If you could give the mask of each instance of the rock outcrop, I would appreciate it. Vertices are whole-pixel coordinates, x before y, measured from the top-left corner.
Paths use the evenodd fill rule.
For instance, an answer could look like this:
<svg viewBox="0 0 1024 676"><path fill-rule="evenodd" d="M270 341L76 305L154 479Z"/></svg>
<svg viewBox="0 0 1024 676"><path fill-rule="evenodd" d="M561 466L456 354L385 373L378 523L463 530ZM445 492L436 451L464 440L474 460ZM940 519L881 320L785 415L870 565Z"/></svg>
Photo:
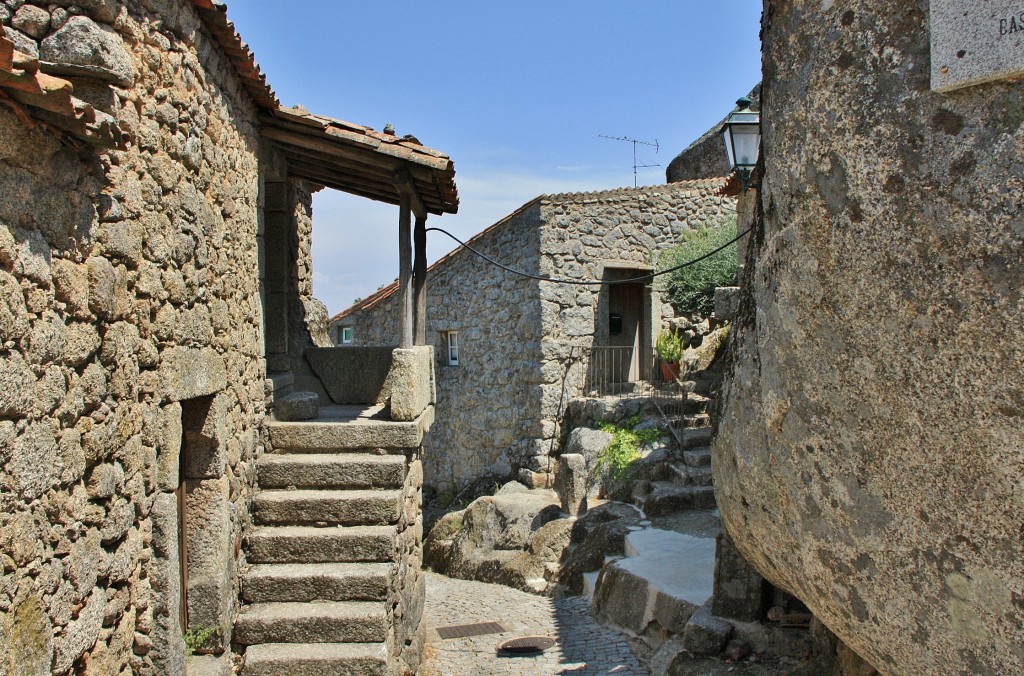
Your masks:
<svg viewBox="0 0 1024 676"><path fill-rule="evenodd" d="M930 91L929 3L891 0L852 0L841 3L766 2L764 27L763 162L758 226L751 247L733 343L733 370L724 392L724 408L713 459L717 499L726 529L742 554L774 584L794 593L851 648L885 674L1024 672L1024 539L1022 535L1024 444L1024 346L1021 290L1024 277L1024 130L1021 113L1024 82L1003 80L942 94Z"/></svg>
<svg viewBox="0 0 1024 676"><path fill-rule="evenodd" d="M570 532L575 519L565 517L561 511L559 498L554 491L543 489L531 490L516 482L508 482L492 496L484 496L474 501L464 510L447 514L438 521L424 543L425 561L434 571L453 577L501 584L533 593L545 593L552 591L557 580L558 564L570 539Z"/></svg>

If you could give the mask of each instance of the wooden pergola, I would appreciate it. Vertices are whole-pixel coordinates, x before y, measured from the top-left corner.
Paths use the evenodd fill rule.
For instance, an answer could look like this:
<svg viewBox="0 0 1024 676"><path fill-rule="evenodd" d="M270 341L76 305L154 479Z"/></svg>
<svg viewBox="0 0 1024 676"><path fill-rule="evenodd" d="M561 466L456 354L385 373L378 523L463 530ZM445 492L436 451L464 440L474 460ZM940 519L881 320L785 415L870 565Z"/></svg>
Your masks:
<svg viewBox="0 0 1024 676"><path fill-rule="evenodd" d="M429 214L456 213L459 205L453 163L447 155L421 145L414 137L377 132L367 127L311 114L300 108L278 108L261 112L261 134L279 148L287 160L289 175L317 184L399 207L399 296L400 318L399 348L426 344L426 222Z"/></svg>

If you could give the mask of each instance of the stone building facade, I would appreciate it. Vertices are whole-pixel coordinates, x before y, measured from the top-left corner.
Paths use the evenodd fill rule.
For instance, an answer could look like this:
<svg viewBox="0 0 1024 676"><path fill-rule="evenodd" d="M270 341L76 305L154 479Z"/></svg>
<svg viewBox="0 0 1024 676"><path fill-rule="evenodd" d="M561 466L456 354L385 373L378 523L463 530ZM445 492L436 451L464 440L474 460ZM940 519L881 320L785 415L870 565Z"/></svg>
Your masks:
<svg viewBox="0 0 1024 676"><path fill-rule="evenodd" d="M284 146L266 139L267 115L285 115L217 0L90 0L46 2L0 1L0 470L0 673L182 674L186 637L199 652L221 654L216 673L230 673L233 623L238 610L243 536L250 531L257 458L270 444L268 433L268 357L280 372L314 340L307 326L318 305L311 300L311 193L321 186L295 175ZM400 567L419 562L417 443L411 443L411 475L399 479L408 529L391 578L391 595L402 595ZM413 598L391 605L406 614L398 643L417 630L421 603ZM280 319L293 325L284 345L271 342L264 324ZM349 124L349 134L365 136L373 131Z"/></svg>
<svg viewBox="0 0 1024 676"><path fill-rule="evenodd" d="M899 0L797 3L770 0L764 4L763 163L755 228L733 340L732 372L723 391L724 406L713 459L716 495L726 529L743 555L773 583L795 594L841 639L883 674L957 673L1000 674L1024 672L1024 539L1020 528L1024 505L1024 305L1024 211L1024 81L1006 78L941 93L933 90L929 70L976 54L974 40L998 33L999 22L986 13L974 31L973 13L1016 3L960 3ZM932 37L962 42L945 55L933 47Z"/></svg>
<svg viewBox="0 0 1024 676"><path fill-rule="evenodd" d="M610 346L625 341L624 347L632 347L637 365L652 362L656 335L672 312L648 280L620 287L563 285L515 275L458 248L434 264L429 271L428 342L435 344L439 419L425 439L425 483L442 490L484 477L522 477L529 483L544 483L552 469L551 449L558 449L559 421L567 402L585 390L593 346ZM735 215L735 198L724 194L726 179L707 179L665 185L541 196L472 238L468 245L506 266L532 275L586 282L632 279L652 272L659 252L672 246L683 231L718 223ZM396 343L395 289L389 285L331 320L335 339L343 327L351 327L353 345L387 345ZM448 333L457 332L457 364L451 364ZM615 313L625 328L610 329L610 316Z"/></svg>

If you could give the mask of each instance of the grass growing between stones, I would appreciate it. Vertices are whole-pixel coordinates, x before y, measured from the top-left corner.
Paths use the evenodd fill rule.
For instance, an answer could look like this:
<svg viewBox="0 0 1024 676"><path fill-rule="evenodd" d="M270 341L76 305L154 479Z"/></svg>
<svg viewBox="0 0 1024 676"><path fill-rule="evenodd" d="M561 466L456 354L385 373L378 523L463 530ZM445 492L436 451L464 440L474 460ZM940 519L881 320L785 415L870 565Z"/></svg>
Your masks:
<svg viewBox="0 0 1024 676"><path fill-rule="evenodd" d="M204 647L208 640L221 636L221 627L213 626L215 627L199 627L191 628L184 634L185 652L186 656L191 656Z"/></svg>
<svg viewBox="0 0 1024 676"><path fill-rule="evenodd" d="M599 429L613 435L613 440L609 445L598 457L595 467L595 475L600 476L607 470L609 477L615 481L620 481L628 476L632 464L641 458L640 447L658 440L661 436L661 432L655 428L634 429L641 423L641 417L637 415L629 419L624 427L620 427L612 423L599 423Z"/></svg>

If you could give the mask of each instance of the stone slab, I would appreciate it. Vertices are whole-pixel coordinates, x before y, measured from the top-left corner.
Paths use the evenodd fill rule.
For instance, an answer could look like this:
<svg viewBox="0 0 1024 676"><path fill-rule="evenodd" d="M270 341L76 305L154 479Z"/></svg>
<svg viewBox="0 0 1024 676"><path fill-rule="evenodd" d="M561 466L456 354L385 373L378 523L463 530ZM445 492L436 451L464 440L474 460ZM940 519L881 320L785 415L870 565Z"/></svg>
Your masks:
<svg viewBox="0 0 1024 676"><path fill-rule="evenodd" d="M400 513L401 495L399 490L307 490L284 490L260 491L253 502L253 518L255 523L264 525L275 524L297 525L310 524L377 525L397 522Z"/></svg>
<svg viewBox="0 0 1024 676"><path fill-rule="evenodd" d="M306 350L305 355L307 361L333 401L338 404L370 404L383 403L390 394L386 387L389 373L392 367L392 347L332 347L330 348L310 348Z"/></svg>
<svg viewBox="0 0 1024 676"><path fill-rule="evenodd" d="M242 577L242 596L248 603L327 600L331 601L372 600L384 601L387 595L391 563L345 563L297 564L267 564L252 566Z"/></svg>
<svg viewBox="0 0 1024 676"><path fill-rule="evenodd" d="M434 354L432 346L418 346L407 349L397 349L393 351L392 367L388 377L391 393L391 414L394 421L413 421L429 406L435 402Z"/></svg>
<svg viewBox="0 0 1024 676"><path fill-rule="evenodd" d="M619 561L617 565L647 580L651 588L670 596L684 600L697 606L704 604L711 596L713 591L716 542L714 538L700 538L661 529L644 529L627 534L625 542L627 558Z"/></svg>
<svg viewBox="0 0 1024 676"><path fill-rule="evenodd" d="M234 639L245 646L266 643L342 643L347 642L368 643L385 641L387 632L384 604L376 602L321 602L317 603L266 603L249 606L242 610L235 624Z"/></svg>
<svg viewBox="0 0 1024 676"><path fill-rule="evenodd" d="M410 422L394 422L364 418L358 418L345 422L322 421L323 416L314 421L294 422L269 422L267 428L275 451L329 452L342 449L377 448L394 448L399 449L418 448L422 442L423 436L433 422L434 410L432 406L426 409L417 420Z"/></svg>
<svg viewBox="0 0 1024 676"><path fill-rule="evenodd" d="M388 673L387 646L383 643L321 643L301 644L284 643L280 644L264 644L252 646L246 650L243 676L278 676L284 673L294 676L321 676L334 673L343 673L352 676L382 676Z"/></svg>
<svg viewBox="0 0 1024 676"><path fill-rule="evenodd" d="M373 562L391 560L395 552L396 529L392 526L361 526L322 528L307 526L290 526L286 527L254 527L247 538L248 560L253 563Z"/></svg>
<svg viewBox="0 0 1024 676"><path fill-rule="evenodd" d="M352 453L342 454L324 454L264 454L257 462L258 482L261 488L286 488L290 486L297 488L400 488L404 482L406 461L404 455Z"/></svg>
<svg viewBox="0 0 1024 676"><path fill-rule="evenodd" d="M1024 4L1019 0L987 0L981 3L974 0L930 0L931 56L931 88L937 92L946 92L973 85L1024 75Z"/></svg>

